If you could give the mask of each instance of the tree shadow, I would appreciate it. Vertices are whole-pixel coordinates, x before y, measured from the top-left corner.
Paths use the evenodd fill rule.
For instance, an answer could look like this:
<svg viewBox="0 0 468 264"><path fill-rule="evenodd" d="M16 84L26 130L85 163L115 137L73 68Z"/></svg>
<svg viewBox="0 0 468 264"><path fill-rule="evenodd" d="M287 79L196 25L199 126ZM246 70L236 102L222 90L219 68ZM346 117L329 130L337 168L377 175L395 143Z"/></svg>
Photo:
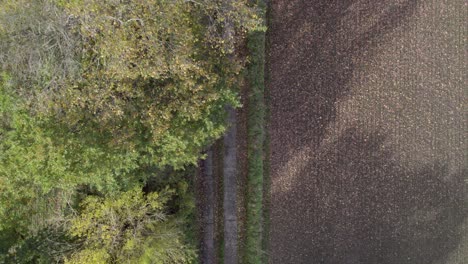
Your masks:
<svg viewBox="0 0 468 264"><path fill-rule="evenodd" d="M401 26L415 13L419 4L420 0L394 0L388 1L378 0L374 1L362 0L324 0L318 1L298 0L272 2L272 20L269 32L269 52L268 59L271 115L272 139L272 146L279 145L284 153L281 157L283 161L288 160L288 156L303 146L305 142L318 146L323 138L326 126L336 118L336 104L339 99L347 96L350 91L349 83L357 66L364 55L369 59L374 48L384 41L384 36Z"/></svg>
<svg viewBox="0 0 468 264"><path fill-rule="evenodd" d="M422 264L441 263L458 245L462 235L460 226L468 215L466 184L463 180L465 171L451 177L445 177L449 173L446 164L437 163L426 166L403 167L395 158L393 151L384 146L385 137L377 132L371 132L356 128L347 129L336 141L319 149L303 169L298 172L295 184L290 192L281 193L279 199L290 206L283 207L281 213L289 216L287 225L277 225L274 231L290 250L285 254L274 255L273 263L323 263L330 264L357 263Z"/></svg>
<svg viewBox="0 0 468 264"><path fill-rule="evenodd" d="M453 175L444 161L428 165L414 164L403 164L398 161L399 149L390 149L386 143L386 136L373 128L362 129L357 127L346 130L337 135L338 131L326 131L336 119L337 105L351 95L351 83L363 61L372 59L375 52L389 41L388 35L396 30L404 37L408 20L421 8L423 1L415 0L320 0L316 1L302 0L272 1L272 21L269 33L269 78L271 118L270 128L271 142L271 173L272 183L271 206L270 263L356 263L429 264L442 262L458 244L461 236L460 226L467 216L467 189L463 179L466 169ZM338 139L328 144L328 136ZM373 127L372 120L366 125ZM375 117L369 112L370 119Z"/></svg>

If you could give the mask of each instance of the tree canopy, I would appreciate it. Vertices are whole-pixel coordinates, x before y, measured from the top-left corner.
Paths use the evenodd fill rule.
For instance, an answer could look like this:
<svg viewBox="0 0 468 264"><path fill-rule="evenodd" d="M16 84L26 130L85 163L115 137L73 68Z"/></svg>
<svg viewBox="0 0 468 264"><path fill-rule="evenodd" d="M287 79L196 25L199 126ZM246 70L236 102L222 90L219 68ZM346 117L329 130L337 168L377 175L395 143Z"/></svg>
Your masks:
<svg viewBox="0 0 468 264"><path fill-rule="evenodd" d="M67 262L72 263L126 263L130 261L145 263L190 263L196 254L184 231L191 216L187 188L187 168L196 164L204 148L222 135L225 129L225 104L239 106L235 84L244 63L241 57L232 55L233 47L241 41L245 33L261 25L255 14L255 10L242 0L236 1L228 8L221 1L161 0L136 1L98 0L1 0L0 5L0 172L0 239L5 238L0 245L0 261L31 263ZM235 22L236 32L232 39L222 39L223 22L226 18ZM170 180L160 181L168 175L173 175Z"/></svg>

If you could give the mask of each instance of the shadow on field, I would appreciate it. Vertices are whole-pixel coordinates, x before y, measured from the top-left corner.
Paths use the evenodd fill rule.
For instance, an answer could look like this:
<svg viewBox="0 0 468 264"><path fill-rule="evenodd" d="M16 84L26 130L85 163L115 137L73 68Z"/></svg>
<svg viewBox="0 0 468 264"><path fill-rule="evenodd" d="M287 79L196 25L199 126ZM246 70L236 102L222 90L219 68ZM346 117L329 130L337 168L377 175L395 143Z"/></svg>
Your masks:
<svg viewBox="0 0 468 264"><path fill-rule="evenodd" d="M466 190L462 175L453 175L458 182L446 182L442 180L448 173L444 164L435 164L409 171L393 161L392 152L381 148L385 138L377 133L366 133L353 128L346 131L337 141L326 147L330 151L323 151L298 173L296 192L302 183L309 182L311 177L317 180L313 190L302 194L300 203L290 210L302 212L299 217L292 218L290 225L295 227L290 236L296 238L290 241L292 248L302 248L303 259L297 258L295 263L374 263L423 264L440 263L458 244L461 234L459 227L467 215L465 196Z"/></svg>
<svg viewBox="0 0 468 264"><path fill-rule="evenodd" d="M408 20L415 14L428 16L433 12L431 5L417 0L288 0L272 1L272 23L270 28L269 83L271 99L271 173L272 185L271 200L270 263L345 264L432 264L441 263L458 244L461 236L460 226L467 217L467 184L462 180L467 172L465 168L455 173L448 169L447 159L429 164L401 164L398 158L406 154L399 147L400 142L386 142L386 135L376 127L374 120L386 121L381 112L371 113L357 117L367 128L356 127L341 131L329 131L336 118L337 105L353 94L351 88L352 78L367 79L377 78L358 68L364 60L372 60L380 55L374 51L388 42L389 32L405 41L412 31L407 31ZM346 120L339 124L343 127L353 127L352 120ZM415 72L421 71L421 78L432 73L416 68ZM429 128L428 137L434 136ZM388 78L400 78L398 74ZM359 73L364 76L353 76Z"/></svg>
<svg viewBox="0 0 468 264"><path fill-rule="evenodd" d="M379 0L374 1L362 0L333 0L311 1L288 0L274 2L271 16L275 18L270 28L270 53L269 57L270 73L272 127L276 129L276 138L281 140L282 151L286 152L285 158L306 143L319 145L324 135L326 126L336 118L336 102L349 93L348 83L353 76L356 65L363 56L371 56L372 51L382 40L386 34L404 24L417 9L420 0L393 0L389 1Z"/></svg>

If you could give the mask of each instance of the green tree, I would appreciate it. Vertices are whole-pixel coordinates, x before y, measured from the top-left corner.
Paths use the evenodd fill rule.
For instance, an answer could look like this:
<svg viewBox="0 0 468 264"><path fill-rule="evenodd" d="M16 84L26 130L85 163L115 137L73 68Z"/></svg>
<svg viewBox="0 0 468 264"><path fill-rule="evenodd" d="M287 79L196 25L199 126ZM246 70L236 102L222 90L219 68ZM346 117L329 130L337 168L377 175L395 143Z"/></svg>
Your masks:
<svg viewBox="0 0 468 264"><path fill-rule="evenodd" d="M0 227L0 231L11 229L20 237L25 237L29 234L33 234L45 227L55 223L60 224L65 217L64 212L74 205L76 189L81 186L88 186L104 193L109 193L133 187L138 181L131 182L124 179L133 179L129 175L134 173L138 166L136 153L120 152L105 145L100 145L94 137L84 142L82 137L77 138L72 134L60 130L47 119L38 119L30 115L23 101L13 94L9 76L4 75L0 79Z"/></svg>
<svg viewBox="0 0 468 264"><path fill-rule="evenodd" d="M254 12L242 1L234 1L232 8L227 9L217 1L156 0L146 1L97 1L93 0L59 1L50 0L30 1L25 0L15 1L3 0L4 8L0 16L0 48L5 51L0 57L4 70L12 73L17 92L25 99L34 114L53 116L57 121L67 125L73 132L88 135L90 130L96 134L106 134L107 143L131 151L144 152L145 162L152 165L182 167L189 163L196 164L201 148L220 136L224 130L224 104L238 105L236 94L231 87L242 64L240 60L226 60L226 53L232 46L236 39L224 40L221 35L224 20L230 18L241 32L258 25Z"/></svg>
<svg viewBox="0 0 468 264"><path fill-rule="evenodd" d="M0 0L0 73L4 73L0 78L0 240L9 240L0 244L0 262L7 258L22 262L49 262L63 259L76 249L77 242L84 241L85 249L68 258L69 262L125 261L129 259L143 262L155 253L164 263L179 262L192 258L193 251L184 244L175 216L165 216L161 219L151 218L153 213L163 216L166 195L144 194L136 190L158 176L154 171L177 170L197 163L201 149L223 134L225 127L225 104L239 106L234 84L243 65L243 59L231 56L233 48L246 31L259 25L254 11L242 0L232 1L228 9L221 1L161 0L138 1L86 0ZM183 180L175 182L178 200L169 203L181 218L191 214L194 204L187 191L187 183ZM95 213L101 214L100 223L107 225L115 224L122 228L118 233L107 233L100 227L83 225ZM222 37L225 19L233 22L237 32L228 39ZM164 234L165 229L175 231L166 241L150 234ZM122 215L139 223L129 225L124 219L114 222L116 215ZM75 219L72 228L76 241L68 236L71 218ZM118 195L126 196L131 201L124 205ZM103 232L115 240L108 245L108 237L98 236ZM46 242L46 237L53 237L57 243ZM147 211L148 215L139 215L138 210ZM77 206L82 199L86 201L82 207Z"/></svg>
<svg viewBox="0 0 468 264"><path fill-rule="evenodd" d="M123 193L118 196L105 198L89 196L82 204L83 209L80 215L72 221L71 234L83 239L84 248L73 254L65 263L155 263L159 264L172 263L191 263L196 252L184 243L184 238L175 220L164 213L164 206L172 196L173 191L166 189L159 193L155 192L144 194L139 187Z"/></svg>
<svg viewBox="0 0 468 264"><path fill-rule="evenodd" d="M65 111L64 118L68 124L78 125L85 120L89 123L99 124L100 130L111 133L114 145L145 152L148 164L163 166L181 167L189 163L193 164L197 162L201 148L220 136L224 130L224 104L238 105L236 95L229 84L235 80L240 66L239 61L227 61L226 56L227 41L220 39L215 32L222 24L223 16L233 16L237 18L239 27L254 25L254 19L249 17L249 9L242 4L225 15L216 1L204 1L200 2L183 0L169 1L156 0L127 2L84 0L65 4L67 12L74 15L79 22L79 33L84 41L83 49L82 72L83 81L72 83L70 88L61 96L62 100L56 104L56 111ZM240 21L250 21L243 25Z"/></svg>

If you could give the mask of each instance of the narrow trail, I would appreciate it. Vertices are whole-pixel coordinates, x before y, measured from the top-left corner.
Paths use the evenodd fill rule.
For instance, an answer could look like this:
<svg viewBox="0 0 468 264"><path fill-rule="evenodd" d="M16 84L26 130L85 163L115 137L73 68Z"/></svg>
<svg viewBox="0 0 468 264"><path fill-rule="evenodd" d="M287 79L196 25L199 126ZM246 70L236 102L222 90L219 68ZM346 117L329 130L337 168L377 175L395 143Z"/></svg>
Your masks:
<svg viewBox="0 0 468 264"><path fill-rule="evenodd" d="M227 132L224 137L224 155L223 178L224 194L223 205L224 217L223 221L224 225L224 264L237 264L238 260L238 242L237 209L237 177L238 172L237 167L236 134L237 130L236 111L232 107L228 107L228 116L227 120L230 125Z"/></svg>
<svg viewBox="0 0 468 264"><path fill-rule="evenodd" d="M200 172L199 178L201 182L199 192L201 196L200 199L200 217L202 230L201 245L201 253L200 258L202 263L207 264L214 264L216 256L215 239L215 185L213 159L213 147L210 147L206 152L207 157L200 162Z"/></svg>
<svg viewBox="0 0 468 264"><path fill-rule="evenodd" d="M319 0L315 1L293 0L272 0L268 63L271 117L270 125L271 153L270 263L278 264L349 263L370 264L461 263L468 258L467 139L466 99L467 75L467 6L464 0L443 1L393 0Z"/></svg>
<svg viewBox="0 0 468 264"><path fill-rule="evenodd" d="M223 165L223 186L224 192L223 203L224 247L223 255L224 259L224 264L237 264L238 260L238 230L237 207L237 188L238 172L237 149L237 121L236 110L231 106L226 106L227 118L227 123L228 127L223 139L224 146ZM223 39L231 43L234 38L234 22L228 17L224 20ZM227 13L231 10L232 0L223 0L224 10ZM233 45L231 48L232 53L228 55L230 60L234 60L235 49Z"/></svg>

